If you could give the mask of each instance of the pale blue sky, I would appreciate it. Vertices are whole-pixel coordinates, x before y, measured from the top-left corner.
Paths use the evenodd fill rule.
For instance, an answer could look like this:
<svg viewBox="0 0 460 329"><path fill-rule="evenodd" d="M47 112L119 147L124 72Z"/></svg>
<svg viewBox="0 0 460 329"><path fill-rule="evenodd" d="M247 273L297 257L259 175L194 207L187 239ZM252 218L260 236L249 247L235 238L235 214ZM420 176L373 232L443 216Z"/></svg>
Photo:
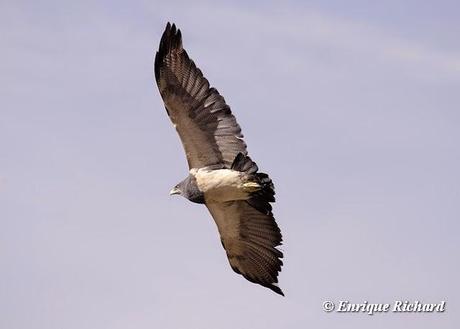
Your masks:
<svg viewBox="0 0 460 329"><path fill-rule="evenodd" d="M455 328L460 321L459 249L460 185L460 43L460 7L457 1L383 1L243 2L73 1L0 1L0 319L1 329L166 328ZM261 169L272 175L278 193L274 211L284 236L285 265L279 279L286 298L248 282L231 271L212 220L204 207L168 195L169 190L188 173L181 144L166 115L152 75L152 61L166 21L174 21L182 30L186 49L211 82L224 96L242 127L250 153ZM430 302L448 301L445 314L325 314L320 306L325 299L390 303L397 299Z"/></svg>

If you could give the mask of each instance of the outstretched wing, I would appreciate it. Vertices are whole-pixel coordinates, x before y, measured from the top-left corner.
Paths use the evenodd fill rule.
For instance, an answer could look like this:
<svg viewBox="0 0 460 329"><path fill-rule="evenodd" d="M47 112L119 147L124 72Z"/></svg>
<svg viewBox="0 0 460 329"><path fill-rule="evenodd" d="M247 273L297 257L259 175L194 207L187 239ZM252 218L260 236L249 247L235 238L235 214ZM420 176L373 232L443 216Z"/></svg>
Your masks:
<svg viewBox="0 0 460 329"><path fill-rule="evenodd" d="M233 270L237 273L242 275L250 281L269 288L279 294L284 295L277 284L278 280L278 274L281 270L283 253L275 248L282 243L282 237L280 230L271 213L265 214L255 209L244 200L221 203L205 203L217 225L223 246L226 251L229 262Z"/></svg>
<svg viewBox="0 0 460 329"><path fill-rule="evenodd" d="M189 168L199 168L207 166L218 165L229 168L238 153L247 154L246 145L242 138L241 129L224 99L216 89L210 87L209 83L200 70L188 56L182 45L181 32L175 26L168 23L161 39L159 49L156 54L154 68L156 80L168 114L180 137L185 150Z"/></svg>

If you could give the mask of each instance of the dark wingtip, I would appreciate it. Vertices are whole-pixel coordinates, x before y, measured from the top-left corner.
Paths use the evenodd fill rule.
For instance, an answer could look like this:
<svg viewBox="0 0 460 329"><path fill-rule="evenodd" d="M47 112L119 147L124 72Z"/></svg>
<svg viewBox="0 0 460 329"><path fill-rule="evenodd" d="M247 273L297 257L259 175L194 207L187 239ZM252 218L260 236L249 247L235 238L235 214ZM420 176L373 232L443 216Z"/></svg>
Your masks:
<svg viewBox="0 0 460 329"><path fill-rule="evenodd" d="M262 281L252 277L244 274L239 271L236 267L232 267L232 268L236 273L241 274L249 281L253 283L255 283L267 288L282 296L285 296L283 292L279 286L277 284L278 281L276 277L276 281L272 283L270 283L266 281ZM277 276L277 273L274 275Z"/></svg>
<svg viewBox="0 0 460 329"><path fill-rule="evenodd" d="M168 22L161 38L158 53L165 55L174 50L182 48L182 38L180 29L177 29L175 24Z"/></svg>
<svg viewBox="0 0 460 329"><path fill-rule="evenodd" d="M283 292L279 286L272 284L268 285L265 286L270 289L276 293L284 297L285 296Z"/></svg>
<svg viewBox="0 0 460 329"><path fill-rule="evenodd" d="M170 53L173 51L180 51L182 48L182 38L180 29L177 29L174 23L167 22L165 29L160 40L160 45L155 57L154 67L155 77L158 82L160 74L160 69L163 63L163 59Z"/></svg>
<svg viewBox="0 0 460 329"><path fill-rule="evenodd" d="M272 283L266 284L268 283L256 282L259 284L267 288L268 288L278 294L282 296L285 296L283 292L279 286Z"/></svg>

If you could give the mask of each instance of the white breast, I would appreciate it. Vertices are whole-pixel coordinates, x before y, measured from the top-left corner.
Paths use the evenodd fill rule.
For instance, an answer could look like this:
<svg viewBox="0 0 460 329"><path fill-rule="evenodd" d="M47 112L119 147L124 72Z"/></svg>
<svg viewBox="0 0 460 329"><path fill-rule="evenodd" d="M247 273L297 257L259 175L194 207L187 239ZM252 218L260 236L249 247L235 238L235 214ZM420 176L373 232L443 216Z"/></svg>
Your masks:
<svg viewBox="0 0 460 329"><path fill-rule="evenodd" d="M210 170L201 168L199 169L193 169L189 172L195 176L198 187L205 195L205 199L223 202L228 201L246 199L248 195L243 190L244 174L238 171L228 169Z"/></svg>

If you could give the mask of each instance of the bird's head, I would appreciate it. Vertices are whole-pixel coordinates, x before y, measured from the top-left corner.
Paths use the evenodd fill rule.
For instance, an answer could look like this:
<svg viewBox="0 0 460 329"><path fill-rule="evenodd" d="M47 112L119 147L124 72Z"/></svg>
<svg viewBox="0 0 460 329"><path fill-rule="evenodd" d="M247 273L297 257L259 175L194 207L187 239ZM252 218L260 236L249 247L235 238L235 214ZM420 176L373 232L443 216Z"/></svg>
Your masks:
<svg viewBox="0 0 460 329"><path fill-rule="evenodd" d="M198 203L204 203L204 195L199 189L196 183L195 178L190 174L188 177L179 183L170 191L170 195L180 195L193 202Z"/></svg>
<svg viewBox="0 0 460 329"><path fill-rule="evenodd" d="M181 183L180 183L176 185L171 189L171 190L169 194L172 195L182 195Z"/></svg>

